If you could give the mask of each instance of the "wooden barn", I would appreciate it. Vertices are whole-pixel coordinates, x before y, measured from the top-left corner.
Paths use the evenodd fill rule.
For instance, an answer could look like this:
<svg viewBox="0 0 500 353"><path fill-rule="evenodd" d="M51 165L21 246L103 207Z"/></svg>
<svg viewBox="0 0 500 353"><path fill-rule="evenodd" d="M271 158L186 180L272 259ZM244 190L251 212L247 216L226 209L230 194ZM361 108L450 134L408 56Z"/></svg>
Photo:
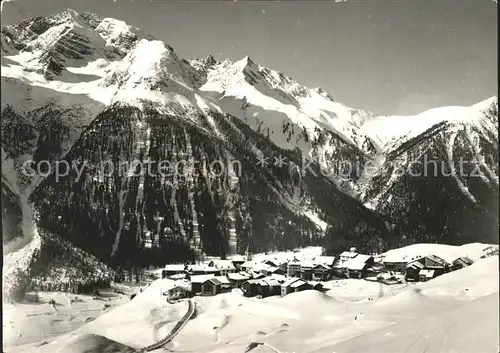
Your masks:
<svg viewBox="0 0 500 353"><path fill-rule="evenodd" d="M224 276L213 277L208 279L202 283L201 288L201 295L208 296L217 295L217 294L231 291L231 287L228 279Z"/></svg>
<svg viewBox="0 0 500 353"><path fill-rule="evenodd" d="M228 279L232 288L241 288L242 284L246 281L250 279L251 275L245 272L240 272L238 273L228 273L227 276Z"/></svg>
<svg viewBox="0 0 500 353"><path fill-rule="evenodd" d="M252 297L258 295L258 285L261 279L252 279L247 281L242 284L241 288L245 296L250 297Z"/></svg>
<svg viewBox="0 0 500 353"><path fill-rule="evenodd" d="M257 294L261 297L263 298L276 295L280 295L281 293L281 286L279 282L275 279L269 277L265 277L267 278L262 279L261 278L257 284Z"/></svg>
<svg viewBox="0 0 500 353"><path fill-rule="evenodd" d="M332 269L330 266L323 264L318 264L313 267L311 271L312 273L312 280L319 281L327 281L331 279L332 275Z"/></svg>
<svg viewBox="0 0 500 353"><path fill-rule="evenodd" d="M452 267L446 261L441 258L434 255L428 255L415 260L407 264L406 269L406 280L415 282L423 279L426 281L449 271ZM423 270L422 275L420 272Z"/></svg>
<svg viewBox="0 0 500 353"><path fill-rule="evenodd" d="M361 254L358 255L348 260L345 265L346 269L346 274L348 278L356 278L360 279L366 277L367 273L366 272L367 269L374 264L374 260L373 256Z"/></svg>
<svg viewBox="0 0 500 353"><path fill-rule="evenodd" d="M453 271L467 267L473 264L473 262L470 258L466 257L459 257L452 262L451 269Z"/></svg>
<svg viewBox="0 0 500 353"><path fill-rule="evenodd" d="M191 288L190 288L186 285L177 285L167 291L167 294L168 300L175 300L183 298L187 298L191 296Z"/></svg>
<svg viewBox="0 0 500 353"><path fill-rule="evenodd" d="M202 284L209 279L216 277L212 274L204 275L195 275L190 277L191 285L192 289L191 290L193 294L194 295L195 295L202 292Z"/></svg>

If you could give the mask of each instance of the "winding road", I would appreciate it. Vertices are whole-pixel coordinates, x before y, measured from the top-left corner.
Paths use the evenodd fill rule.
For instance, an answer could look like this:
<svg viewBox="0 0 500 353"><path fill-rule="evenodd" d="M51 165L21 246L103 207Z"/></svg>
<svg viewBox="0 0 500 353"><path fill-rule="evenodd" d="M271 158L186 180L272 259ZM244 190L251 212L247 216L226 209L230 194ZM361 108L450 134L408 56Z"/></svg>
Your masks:
<svg viewBox="0 0 500 353"><path fill-rule="evenodd" d="M196 304L192 299L188 299L188 309L186 313L179 321L169 334L159 341L152 344L146 347L136 350L137 353L141 352L147 352L155 350L161 348L172 340L184 327L187 323L194 315L196 311Z"/></svg>

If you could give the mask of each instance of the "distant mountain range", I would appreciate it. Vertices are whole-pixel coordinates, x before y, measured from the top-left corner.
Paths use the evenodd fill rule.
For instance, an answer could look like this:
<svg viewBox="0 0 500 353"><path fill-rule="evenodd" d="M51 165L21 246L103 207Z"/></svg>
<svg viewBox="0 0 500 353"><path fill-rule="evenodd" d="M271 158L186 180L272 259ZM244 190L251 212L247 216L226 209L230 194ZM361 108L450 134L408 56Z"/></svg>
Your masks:
<svg viewBox="0 0 500 353"><path fill-rule="evenodd" d="M286 249L315 244L323 245L332 253L354 245L363 251L374 252L419 241L458 244L474 241L498 244L498 102L495 96L470 107L442 107L413 116L382 116L342 105L320 88L310 89L277 71L260 66L247 57L235 62L217 62L214 58L182 60L169 45L121 21L68 10L51 16L27 19L15 25L2 27L2 198L10 202L3 211L10 221L3 229L5 243L22 234L22 208L31 207L38 228L61 237L110 264L123 265L139 261L143 264L190 260L203 254L218 255ZM182 164L178 173L140 175L131 164L120 174L119 163L135 161L147 162L156 171L162 161ZM32 175L25 175L28 162L41 168ZM62 169L53 173L63 160L72 170ZM102 164L114 165L104 173Z"/></svg>

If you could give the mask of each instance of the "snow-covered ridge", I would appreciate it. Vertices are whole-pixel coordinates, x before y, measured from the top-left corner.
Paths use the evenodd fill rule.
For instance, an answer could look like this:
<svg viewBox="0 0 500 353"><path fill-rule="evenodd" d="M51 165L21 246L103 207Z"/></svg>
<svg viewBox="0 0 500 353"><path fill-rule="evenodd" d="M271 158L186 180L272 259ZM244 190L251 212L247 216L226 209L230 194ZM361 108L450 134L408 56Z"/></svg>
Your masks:
<svg viewBox="0 0 500 353"><path fill-rule="evenodd" d="M396 148L405 142L423 133L435 125L446 122L452 124L467 124L475 127L480 130L494 134L498 136L497 128L498 120L498 115L495 119L488 116L487 112L491 109L498 111L498 98L494 96L471 106L451 106L434 108L423 112L414 116L378 116L365 120L360 129L378 141L386 152Z"/></svg>
<svg viewBox="0 0 500 353"><path fill-rule="evenodd" d="M60 75L66 66L84 60L91 61L102 57L113 60L122 58L141 38L155 39L151 36L146 34L135 28L115 19L107 18L101 20L98 16L87 13L80 13L70 9L63 12L46 17L37 17L26 20L14 25L2 27L2 53L13 54L19 52L24 53L23 58L24 69L43 74L50 78Z"/></svg>
<svg viewBox="0 0 500 353"><path fill-rule="evenodd" d="M95 85L91 84L91 76L105 77L98 86L109 86L120 81L114 89L133 89L158 90L158 86L168 86L168 81L175 84L167 91L179 90L181 95L191 95L190 91L201 89L205 97L224 111L240 118L256 131L266 134L278 146L287 149L299 148L306 157L317 156L327 160L335 151L320 136L320 131L329 132L366 154L369 147L379 153L389 151L441 122L468 122L488 131L496 131L495 121L484 119L483 111L496 101L496 96L470 107L445 107L433 109L411 117L397 116L379 116L370 112L354 109L337 102L321 88L308 88L282 73L259 65L247 57L235 62L228 60L218 62L210 55L204 60L180 60L170 46L122 21L110 18L102 19L93 14L81 13L69 9L61 13L46 17L38 17L26 20L18 24L2 27L2 54L8 67L15 63L23 71L29 70L46 76L49 80L62 81L74 85L66 85L66 92L95 92ZM319 139L324 146L317 147L313 154L312 143ZM107 102L116 92L95 95L106 98ZM84 75L88 77L75 76L71 74ZM161 95L153 100L162 99Z"/></svg>

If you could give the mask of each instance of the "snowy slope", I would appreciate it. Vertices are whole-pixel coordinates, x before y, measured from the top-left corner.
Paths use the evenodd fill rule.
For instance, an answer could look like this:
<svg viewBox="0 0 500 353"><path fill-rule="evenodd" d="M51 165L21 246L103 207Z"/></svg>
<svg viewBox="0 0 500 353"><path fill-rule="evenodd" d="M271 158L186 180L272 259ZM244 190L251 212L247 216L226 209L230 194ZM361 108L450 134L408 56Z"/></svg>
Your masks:
<svg viewBox="0 0 500 353"><path fill-rule="evenodd" d="M340 281L344 286L345 300L337 297L334 292L322 293L312 290L261 299L244 297L236 291L215 296L196 297L197 314L183 329L167 349L179 351L232 353L239 352L259 352L259 346L270 352L368 352L396 351L403 348L408 352L437 351L453 353L491 352L498 347L498 255L479 261L464 269L445 274L428 282L396 287L358 280ZM41 352L49 352L76 347L75 353L82 352L92 347L93 343L88 341L88 335L94 335L135 348L144 346L171 328L185 312L186 303L166 304L160 294L175 284L169 280L157 280L131 301L106 313L95 320L70 333L63 335L36 349ZM355 298L359 293L372 292L371 300L356 301L349 300L349 293ZM35 348L36 344L12 350L14 352L26 352ZM480 325L470 322L471 316L480 321ZM164 327L158 329L161 321L166 321Z"/></svg>

